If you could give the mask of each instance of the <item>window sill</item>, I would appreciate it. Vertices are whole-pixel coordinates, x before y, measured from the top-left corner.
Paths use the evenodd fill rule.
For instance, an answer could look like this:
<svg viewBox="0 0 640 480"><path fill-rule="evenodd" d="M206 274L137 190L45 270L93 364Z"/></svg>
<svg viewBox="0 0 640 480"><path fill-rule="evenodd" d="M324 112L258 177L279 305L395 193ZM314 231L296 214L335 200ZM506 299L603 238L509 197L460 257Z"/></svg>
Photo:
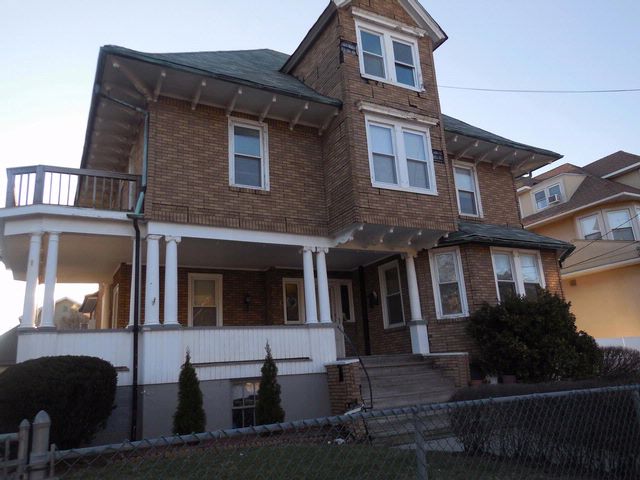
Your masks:
<svg viewBox="0 0 640 480"><path fill-rule="evenodd" d="M474 215L459 213L459 218L466 220L473 221L484 221L484 216L482 215Z"/></svg>
<svg viewBox="0 0 640 480"><path fill-rule="evenodd" d="M469 318L470 314L467 312L464 313L456 315L444 316L438 316L437 319L438 323L444 323L448 322L452 323L466 320Z"/></svg>
<svg viewBox="0 0 640 480"><path fill-rule="evenodd" d="M384 331L386 332L390 332L399 330L404 329L406 328L406 324L404 323L395 325L388 326L388 325L384 327Z"/></svg>
<svg viewBox="0 0 640 480"><path fill-rule="evenodd" d="M269 195L270 193L269 189L253 187L233 185L229 185L229 190L235 192L252 194L261 195Z"/></svg>
<svg viewBox="0 0 640 480"><path fill-rule="evenodd" d="M372 181L372 187L379 189L398 191L409 193L414 193L423 195L438 196L437 190L429 190L413 187L405 187L397 185L380 183Z"/></svg>
<svg viewBox="0 0 640 480"><path fill-rule="evenodd" d="M422 93L426 92L425 86L419 87L414 87L387 79L367 74L361 72L361 77L366 80L369 81L391 85L397 87L416 92L417 93Z"/></svg>

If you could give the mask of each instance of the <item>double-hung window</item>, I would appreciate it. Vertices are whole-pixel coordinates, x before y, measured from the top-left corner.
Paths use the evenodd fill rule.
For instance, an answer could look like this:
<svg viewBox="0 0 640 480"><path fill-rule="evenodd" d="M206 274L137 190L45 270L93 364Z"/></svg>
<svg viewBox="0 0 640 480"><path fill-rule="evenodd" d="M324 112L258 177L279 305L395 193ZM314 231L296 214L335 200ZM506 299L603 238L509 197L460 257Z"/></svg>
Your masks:
<svg viewBox="0 0 640 480"><path fill-rule="evenodd" d="M623 209L619 210L615 210L607 211L607 219L611 233L612 240L634 241L635 239L633 228L632 218L628 209Z"/></svg>
<svg viewBox="0 0 640 480"><path fill-rule="evenodd" d="M245 188L269 190L268 141L267 124L237 119L229 119L229 163L230 167L229 174L231 185Z"/></svg>
<svg viewBox="0 0 640 480"><path fill-rule="evenodd" d="M478 185L476 171L474 167L460 164L454 165L455 182L457 193L459 212L461 215L474 216L481 216L480 202Z"/></svg>
<svg viewBox="0 0 640 480"><path fill-rule="evenodd" d="M360 66L362 76L368 78L415 90L422 90L417 40L410 36L388 31L378 26L360 23L356 24L358 29Z"/></svg>
<svg viewBox="0 0 640 480"><path fill-rule="evenodd" d="M301 324L305 323L304 287L304 280L301 278L285 278L283 281L283 296L284 314L285 324Z"/></svg>
<svg viewBox="0 0 640 480"><path fill-rule="evenodd" d="M384 327L389 328L404 325L404 318L399 263L395 261L379 267L379 276L381 296L381 302L383 313Z"/></svg>
<svg viewBox="0 0 640 480"><path fill-rule="evenodd" d="M601 218L600 214L593 214L579 219L579 222L582 235L585 240L598 240L602 239L602 225Z"/></svg>
<svg viewBox="0 0 640 480"><path fill-rule="evenodd" d="M410 191L418 193L437 194L433 160L430 140L429 129L416 126L402 122L396 122L371 117L367 117L367 133L372 185L376 187Z"/></svg>
<svg viewBox="0 0 640 480"><path fill-rule="evenodd" d="M468 309L460 253L458 248L440 249L434 251L430 251L430 260L432 281L436 306L437 318L452 318L466 316L468 315Z"/></svg>
<svg viewBox="0 0 640 480"><path fill-rule="evenodd" d="M534 197L535 203L537 210L542 210L550 206L561 202L563 197L562 193L562 189L560 184L555 184L548 187L538 191L534 193Z"/></svg>
<svg viewBox="0 0 640 480"><path fill-rule="evenodd" d="M544 288L545 284L542 269L541 261L538 252L522 250L512 250L492 249L492 254L493 266L497 290L499 300L502 301L512 295L526 296L528 298L536 298L537 294L538 288Z"/></svg>
<svg viewBox="0 0 640 480"><path fill-rule="evenodd" d="M259 389L259 381L246 381L248 382L239 383L232 385L232 428L244 428L256 425L255 410L257 397Z"/></svg>
<svg viewBox="0 0 640 480"><path fill-rule="evenodd" d="M189 305L188 318L188 324L195 327L218 326L222 326L222 275L216 274L212 274L190 273L188 277L189 281L188 296Z"/></svg>

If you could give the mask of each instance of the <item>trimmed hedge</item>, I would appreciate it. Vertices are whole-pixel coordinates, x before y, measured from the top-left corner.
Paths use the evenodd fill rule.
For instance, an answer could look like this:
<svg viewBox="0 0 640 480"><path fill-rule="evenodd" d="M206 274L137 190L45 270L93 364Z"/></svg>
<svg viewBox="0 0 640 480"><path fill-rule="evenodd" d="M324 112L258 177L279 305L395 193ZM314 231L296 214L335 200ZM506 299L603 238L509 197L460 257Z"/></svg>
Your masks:
<svg viewBox="0 0 640 480"><path fill-rule="evenodd" d="M468 455L487 455L539 465L562 465L566 472L588 477L604 475L608 478L640 478L640 415L636 410L632 390L601 393L580 393L555 397L536 397L500 403L491 402L464 406L451 412L451 425L454 433ZM615 382L610 380L594 379L582 381L535 384L492 385L463 389L455 393L451 401L474 400L613 386L631 382Z"/></svg>
<svg viewBox="0 0 640 480"><path fill-rule="evenodd" d="M95 357L79 356L60 356L56 357L44 357L23 362L12 366L0 375L0 432L16 432L19 424L25 418L31 421L40 410L46 411L51 419L51 442L61 449L78 447L91 441L99 429L103 428L113 409L117 382L117 372L110 363Z"/></svg>

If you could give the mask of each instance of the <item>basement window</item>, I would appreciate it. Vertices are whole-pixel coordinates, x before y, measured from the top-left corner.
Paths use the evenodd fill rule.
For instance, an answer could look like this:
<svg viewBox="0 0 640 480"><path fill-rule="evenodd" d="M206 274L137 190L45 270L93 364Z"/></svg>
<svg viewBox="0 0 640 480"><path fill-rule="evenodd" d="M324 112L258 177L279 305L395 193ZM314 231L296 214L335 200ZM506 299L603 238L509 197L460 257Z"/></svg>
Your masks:
<svg viewBox="0 0 640 480"><path fill-rule="evenodd" d="M419 62L418 47L416 39L409 36L386 30L378 26L357 21L358 41L358 52L362 77L418 91L423 91Z"/></svg>
<svg viewBox="0 0 640 480"><path fill-rule="evenodd" d="M229 119L229 173L230 185L245 188L264 190L269 190L268 140L267 124L247 120Z"/></svg>
<svg viewBox="0 0 640 480"><path fill-rule="evenodd" d="M256 402L259 389L259 381L248 381L242 383L232 384L232 428L242 428L256 425L255 410Z"/></svg>

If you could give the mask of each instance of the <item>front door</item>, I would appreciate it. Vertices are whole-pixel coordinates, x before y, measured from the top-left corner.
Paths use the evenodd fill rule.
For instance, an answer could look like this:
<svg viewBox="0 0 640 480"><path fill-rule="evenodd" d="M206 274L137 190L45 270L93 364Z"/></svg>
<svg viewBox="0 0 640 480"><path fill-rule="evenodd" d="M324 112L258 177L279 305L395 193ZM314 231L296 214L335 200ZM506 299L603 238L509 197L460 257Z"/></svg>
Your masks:
<svg viewBox="0 0 640 480"><path fill-rule="evenodd" d="M345 351L345 339L342 330L344 324L354 322L353 302L353 298L351 280L339 280L329 280L329 291L331 310L331 317L332 321L341 327L336 334L336 346L338 358L344 358L346 354Z"/></svg>

